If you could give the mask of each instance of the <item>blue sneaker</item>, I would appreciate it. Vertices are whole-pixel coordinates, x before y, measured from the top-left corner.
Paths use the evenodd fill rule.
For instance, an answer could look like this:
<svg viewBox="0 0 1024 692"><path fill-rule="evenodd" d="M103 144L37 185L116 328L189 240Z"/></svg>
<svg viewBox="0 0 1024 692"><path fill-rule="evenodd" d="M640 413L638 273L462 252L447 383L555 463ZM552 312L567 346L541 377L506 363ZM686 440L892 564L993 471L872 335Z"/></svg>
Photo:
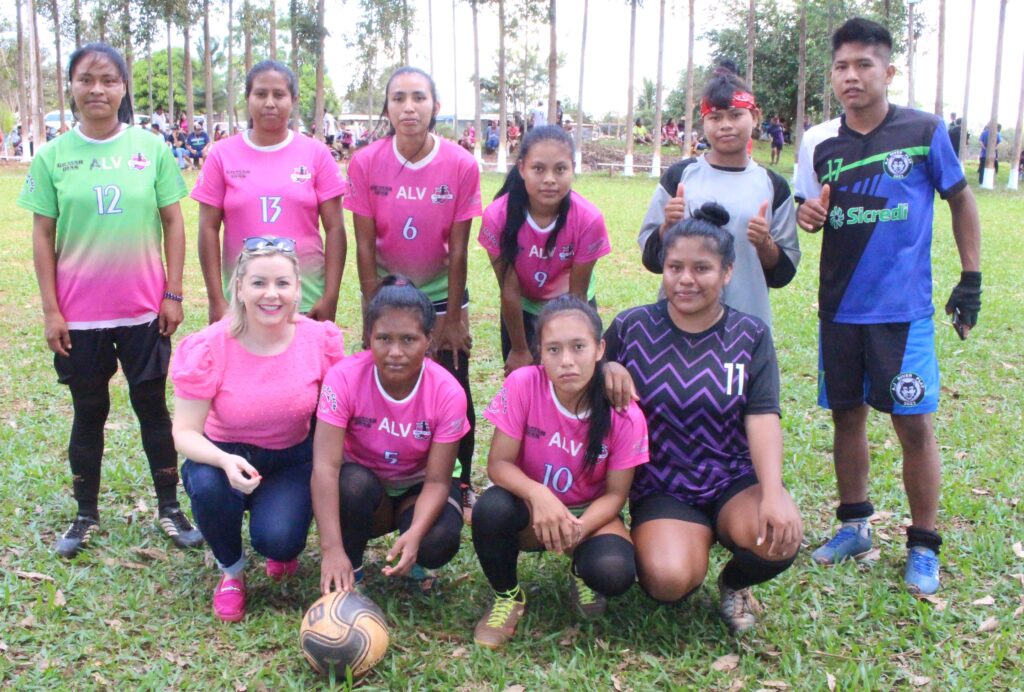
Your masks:
<svg viewBox="0 0 1024 692"><path fill-rule="evenodd" d="M905 584L909 592L915 595L933 595L940 587L939 573L939 562L938 555L932 550L923 546L915 546L908 549L908 559L904 578Z"/></svg>
<svg viewBox="0 0 1024 692"><path fill-rule="evenodd" d="M812 553L812 559L817 563L823 565L833 565L850 558L857 560L863 558L872 548L871 528L866 518L864 520L860 520L844 522L838 532L825 544Z"/></svg>

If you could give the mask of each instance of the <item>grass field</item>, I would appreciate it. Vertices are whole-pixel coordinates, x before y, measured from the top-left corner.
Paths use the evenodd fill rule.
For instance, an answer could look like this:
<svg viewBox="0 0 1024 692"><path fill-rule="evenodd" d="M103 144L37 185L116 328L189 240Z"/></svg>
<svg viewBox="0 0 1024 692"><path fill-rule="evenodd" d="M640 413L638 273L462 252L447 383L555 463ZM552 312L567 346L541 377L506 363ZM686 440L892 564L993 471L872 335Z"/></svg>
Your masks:
<svg viewBox="0 0 1024 692"><path fill-rule="evenodd" d="M937 345L943 370L943 401L936 423L945 470L940 525L944 538L942 592L930 602L912 599L903 591L904 526L910 521L900 479L899 447L887 419L875 415L871 427L877 561L828 569L813 567L806 553L780 578L755 590L767 612L754 635L732 638L716 615L714 577L726 553L716 548L708 585L678 607L657 607L637 587L613 603L605 620L579 624L571 614L566 560L553 556L523 556L519 572L531 607L514 642L497 654L474 647L470 633L490 597L466 530L462 549L431 598L409 596L376 573L383 553L379 540L370 555L367 590L391 620L392 649L364 685L376 689L793 689L1024 689L1024 549L1024 479L1021 410L1024 403L1024 335L1017 321L1024 296L1019 194L978 191L983 226L985 291L980 323L968 342L960 342L948 326L938 328ZM0 169L0 401L0 686L22 689L301 689L320 685L297 650L300 615L319 593L315 529L296 578L281 586L268 581L257 558L249 569L249 615L241 624L219 624L209 609L217 574L201 552L175 551L153 525L155 500L123 379L114 378L100 505L103 530L89 550L70 563L56 558L49 546L74 513L65 449L71 420L70 396L56 381L45 344L31 257L29 215L14 205L25 170ZM808 545L818 545L832 529L835 500L829 418L816 407L816 292L819 237L802 234L804 257L795 282L772 295L784 407L785 479L804 515ZM641 267L634 237L654 184L651 179L585 175L575 187L605 212L615 252L598 263L599 299L606 322L620 309L650 301L659 282ZM485 405L500 383L497 292L492 273L474 237L470 257L476 407ZM175 339L197 330L205 323L204 291L195 252L196 204L183 202L189 241L186 269L186 320ZM941 307L959 274L946 205L938 203L934 246L936 302ZM357 285L351 244L338 319L352 348L358 340ZM489 426L481 424L474 475L482 486ZM491 197L500 180L493 174L484 176L484 198Z"/></svg>

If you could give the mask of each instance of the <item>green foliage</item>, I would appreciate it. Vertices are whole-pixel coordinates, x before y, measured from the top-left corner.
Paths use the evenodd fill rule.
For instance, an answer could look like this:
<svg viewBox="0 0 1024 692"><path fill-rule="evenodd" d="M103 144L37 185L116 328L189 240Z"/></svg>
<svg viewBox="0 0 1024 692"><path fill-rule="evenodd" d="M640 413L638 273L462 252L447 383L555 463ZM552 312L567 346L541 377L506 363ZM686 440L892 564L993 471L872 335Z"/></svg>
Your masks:
<svg viewBox="0 0 1024 692"><path fill-rule="evenodd" d="M168 99L167 52L165 48L152 54L152 65L153 99L150 103L148 86L149 82L149 65L147 59L136 60L133 66L133 104L138 114L149 114L160 104L167 110ZM175 82L174 87L174 113L184 112L186 97L184 91L184 48L172 48L172 68ZM192 81L196 104L203 104L205 97L205 89L204 80L200 78ZM203 75L203 67L202 53L193 50L190 56L194 75ZM224 94L215 95L215 108L219 97L220 106L224 105Z"/></svg>

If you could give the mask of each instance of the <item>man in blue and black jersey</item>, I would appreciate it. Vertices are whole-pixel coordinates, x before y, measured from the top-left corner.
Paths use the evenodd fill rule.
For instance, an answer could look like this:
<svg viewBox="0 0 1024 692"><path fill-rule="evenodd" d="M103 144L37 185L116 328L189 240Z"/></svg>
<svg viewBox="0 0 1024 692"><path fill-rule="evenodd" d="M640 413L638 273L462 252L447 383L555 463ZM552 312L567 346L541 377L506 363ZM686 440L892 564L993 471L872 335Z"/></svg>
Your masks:
<svg viewBox="0 0 1024 692"><path fill-rule="evenodd" d="M932 594L938 589L941 538L936 529L941 464L931 418L938 405L939 377L934 342L931 258L934 192L950 205L953 232L962 268L961 278L945 307L961 339L975 326L981 300L980 229L977 207L941 119L928 113L889 104L886 92L896 70L890 62L892 35L879 24L855 17L833 34L832 86L845 111L844 116L808 130L801 145L796 186L799 226L812 233L824 228L820 266L819 403L832 411L834 426L834 458L840 501L837 516L843 525L833 538L812 554L817 563L829 564L866 555L872 547L869 517L875 512L868 498L869 455L866 431L868 407L890 414L903 451L903 476L911 513L905 583L913 594Z"/></svg>

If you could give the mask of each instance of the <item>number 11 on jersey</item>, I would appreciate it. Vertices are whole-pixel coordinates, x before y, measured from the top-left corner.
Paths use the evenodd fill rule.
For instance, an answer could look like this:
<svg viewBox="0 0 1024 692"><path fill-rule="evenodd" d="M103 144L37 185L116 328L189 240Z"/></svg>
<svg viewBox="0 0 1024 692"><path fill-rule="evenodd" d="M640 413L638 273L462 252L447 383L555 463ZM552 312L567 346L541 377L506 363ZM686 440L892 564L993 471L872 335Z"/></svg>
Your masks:
<svg viewBox="0 0 1024 692"><path fill-rule="evenodd" d="M726 387L726 395L733 395L733 386L734 372L736 376L736 396L742 396L745 382L745 363L730 363L724 363L727 378Z"/></svg>

